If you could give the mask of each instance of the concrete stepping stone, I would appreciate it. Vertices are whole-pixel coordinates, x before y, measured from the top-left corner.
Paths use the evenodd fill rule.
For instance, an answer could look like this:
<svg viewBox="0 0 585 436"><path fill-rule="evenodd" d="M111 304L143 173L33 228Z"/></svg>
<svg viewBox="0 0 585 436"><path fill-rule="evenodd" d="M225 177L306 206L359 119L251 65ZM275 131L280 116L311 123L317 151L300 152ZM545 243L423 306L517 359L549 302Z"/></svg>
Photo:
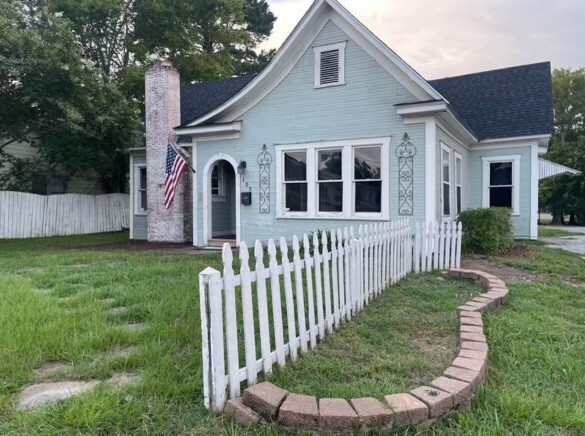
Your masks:
<svg viewBox="0 0 585 436"><path fill-rule="evenodd" d="M111 378L106 381L106 383L115 389L119 390L129 385L135 384L141 381L141 379L139 375L135 373L115 373Z"/></svg>
<svg viewBox="0 0 585 436"><path fill-rule="evenodd" d="M124 306L119 306L121 307L115 307L108 310L108 313L111 315L115 315L113 316L125 314L129 312L129 308Z"/></svg>
<svg viewBox="0 0 585 436"><path fill-rule="evenodd" d="M100 302L106 305L111 305L115 303L117 301L113 298L104 298L100 300Z"/></svg>
<svg viewBox="0 0 585 436"><path fill-rule="evenodd" d="M132 331L136 331L138 332L146 330L148 327L145 323L139 322L134 322L124 325L124 326L127 330Z"/></svg>
<svg viewBox="0 0 585 436"><path fill-rule="evenodd" d="M50 383L41 383L32 385L25 388L20 394L17 406L17 410L36 410L43 407L93 390L100 382L92 379L92 381L66 381Z"/></svg>
<svg viewBox="0 0 585 436"><path fill-rule="evenodd" d="M42 378L49 377L59 373L63 373L68 371L72 369L72 365L68 363L64 362L60 362L54 361L56 362L48 362L44 363L41 367L37 368L35 371L38 376Z"/></svg>
<svg viewBox="0 0 585 436"><path fill-rule="evenodd" d="M127 358L138 351L139 347L135 346L129 346L127 347L122 347L111 349L101 353L100 358L104 359L108 359Z"/></svg>
<svg viewBox="0 0 585 436"><path fill-rule="evenodd" d="M54 290L51 288L38 288L37 287L36 292L40 294L47 295L53 293Z"/></svg>

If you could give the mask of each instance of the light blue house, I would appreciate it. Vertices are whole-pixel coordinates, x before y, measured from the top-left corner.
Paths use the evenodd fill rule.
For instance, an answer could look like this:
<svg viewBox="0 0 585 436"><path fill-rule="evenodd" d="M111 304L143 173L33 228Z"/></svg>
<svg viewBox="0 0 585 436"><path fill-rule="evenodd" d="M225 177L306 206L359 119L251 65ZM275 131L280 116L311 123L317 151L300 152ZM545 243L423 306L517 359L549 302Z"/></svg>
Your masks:
<svg viewBox="0 0 585 436"><path fill-rule="evenodd" d="M158 241L192 242L196 246L209 246L228 240L236 244L283 236L301 235L310 231L402 219L434 221L453 220L464 209L504 205L511 209L517 238L537 238L539 155L545 153L554 128L550 63L542 63L432 81L426 81L356 19L335 0L316 0L271 62L260 74L181 87L178 72L167 64L156 65L146 75L147 148L133 151L131 164L132 204L133 215L131 238ZM195 168L184 175L172 209L164 208L165 158L169 134L176 137Z"/></svg>

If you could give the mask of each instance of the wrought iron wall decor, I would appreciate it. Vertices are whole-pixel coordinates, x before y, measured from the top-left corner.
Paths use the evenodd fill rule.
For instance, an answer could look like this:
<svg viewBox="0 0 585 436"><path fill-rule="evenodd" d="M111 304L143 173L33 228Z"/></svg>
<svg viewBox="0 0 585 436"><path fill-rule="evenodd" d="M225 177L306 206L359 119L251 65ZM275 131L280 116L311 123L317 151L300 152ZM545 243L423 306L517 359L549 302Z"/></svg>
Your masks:
<svg viewBox="0 0 585 436"><path fill-rule="evenodd" d="M258 156L257 161L259 165L259 214L270 214L270 171L272 160L272 156L268 153L266 144L263 144L261 153Z"/></svg>
<svg viewBox="0 0 585 436"><path fill-rule="evenodd" d="M396 155L398 158L399 171L398 175L399 181L399 215L409 216L413 215L413 205L414 201L413 184L413 173L414 157L416 154L416 147L410 141L409 135L406 132L403 137L402 142L396 149Z"/></svg>

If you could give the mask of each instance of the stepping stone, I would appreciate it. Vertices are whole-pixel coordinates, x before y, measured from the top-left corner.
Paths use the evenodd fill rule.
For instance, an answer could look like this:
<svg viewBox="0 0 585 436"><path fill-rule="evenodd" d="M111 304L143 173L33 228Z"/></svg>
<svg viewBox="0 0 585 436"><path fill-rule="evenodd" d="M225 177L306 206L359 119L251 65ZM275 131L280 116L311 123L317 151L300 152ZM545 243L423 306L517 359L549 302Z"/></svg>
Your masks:
<svg viewBox="0 0 585 436"><path fill-rule="evenodd" d="M113 298L105 298L100 300L101 302L102 303L106 305L111 305L115 303L117 301Z"/></svg>
<svg viewBox="0 0 585 436"><path fill-rule="evenodd" d="M134 323L129 323L124 326L127 330L132 331L142 331L146 330L148 326L144 323L138 322L132 322Z"/></svg>
<svg viewBox="0 0 585 436"><path fill-rule="evenodd" d="M79 381L66 381L51 383L40 383L29 386L22 390L20 394L17 406L17 410L36 410L43 407L93 390L100 382L94 380L85 382Z"/></svg>
<svg viewBox="0 0 585 436"><path fill-rule="evenodd" d="M58 373L68 372L72 367L72 365L68 363L64 362L47 362L40 367L35 370L38 376L42 378L52 376Z"/></svg>
<svg viewBox="0 0 585 436"><path fill-rule="evenodd" d="M122 307L115 307L108 310L108 313L111 315L121 315L129 312L129 308L124 306L120 306Z"/></svg>
<svg viewBox="0 0 585 436"><path fill-rule="evenodd" d="M115 389L122 389L128 385L135 384L141 381L141 379L139 375L135 373L115 373L111 378L106 381L106 383Z"/></svg>
<svg viewBox="0 0 585 436"><path fill-rule="evenodd" d="M92 265L86 264L75 264L73 265L68 265L72 268L87 268L91 266Z"/></svg>
<svg viewBox="0 0 585 436"><path fill-rule="evenodd" d="M106 351L100 354L101 359L106 359L127 358L133 354L138 351L138 346L129 346L127 347L122 347Z"/></svg>
<svg viewBox="0 0 585 436"><path fill-rule="evenodd" d="M40 294L42 294L46 295L51 294L54 290L50 288L37 288L36 291L37 292Z"/></svg>

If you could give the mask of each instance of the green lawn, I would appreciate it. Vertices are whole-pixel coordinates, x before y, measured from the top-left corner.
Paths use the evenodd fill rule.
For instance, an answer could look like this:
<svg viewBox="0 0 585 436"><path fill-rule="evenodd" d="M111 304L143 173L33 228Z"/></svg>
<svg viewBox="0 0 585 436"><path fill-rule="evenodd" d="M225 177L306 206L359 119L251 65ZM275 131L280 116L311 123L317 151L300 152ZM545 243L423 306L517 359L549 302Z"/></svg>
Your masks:
<svg viewBox="0 0 585 436"><path fill-rule="evenodd" d="M101 249L91 250L94 244L126 244L127 234L0 242L0 434L245 434L280 434L273 425L244 430L225 419L211 415L202 407L199 302L196 279L200 270L209 265L218 268L220 257ZM453 413L430 428L405 429L410 434L583 434L585 429L585 287L578 286L585 280L585 262L581 257L532 243L525 256L493 258L493 262L539 273L533 283L511 285L510 305L487 316L485 322L491 349L488 382L467 413ZM288 389L325 396L376 396L407 390L440 374L456 353L456 306L478 292L478 286L466 281L444 280L437 275L411 276L384 293L356 318L327 339L318 350L273 373L269 379ZM118 391L104 385L93 392L57 404L37 412L16 412L13 405L20 389L35 380L34 369L48 361L64 361L74 365L71 371L56 378L105 380L116 372L139 373L142 382ZM111 358L111 351L130 346L135 351L128 356ZM127 331L123 324L142 321L148 328L142 331ZM109 315L109 307L128 306L127 314Z"/></svg>
<svg viewBox="0 0 585 436"><path fill-rule="evenodd" d="M585 228L583 228L583 232L581 233L576 232L572 232L564 230L560 227L551 228L539 226L538 231L538 237L557 237L570 236L581 235L585 234Z"/></svg>

